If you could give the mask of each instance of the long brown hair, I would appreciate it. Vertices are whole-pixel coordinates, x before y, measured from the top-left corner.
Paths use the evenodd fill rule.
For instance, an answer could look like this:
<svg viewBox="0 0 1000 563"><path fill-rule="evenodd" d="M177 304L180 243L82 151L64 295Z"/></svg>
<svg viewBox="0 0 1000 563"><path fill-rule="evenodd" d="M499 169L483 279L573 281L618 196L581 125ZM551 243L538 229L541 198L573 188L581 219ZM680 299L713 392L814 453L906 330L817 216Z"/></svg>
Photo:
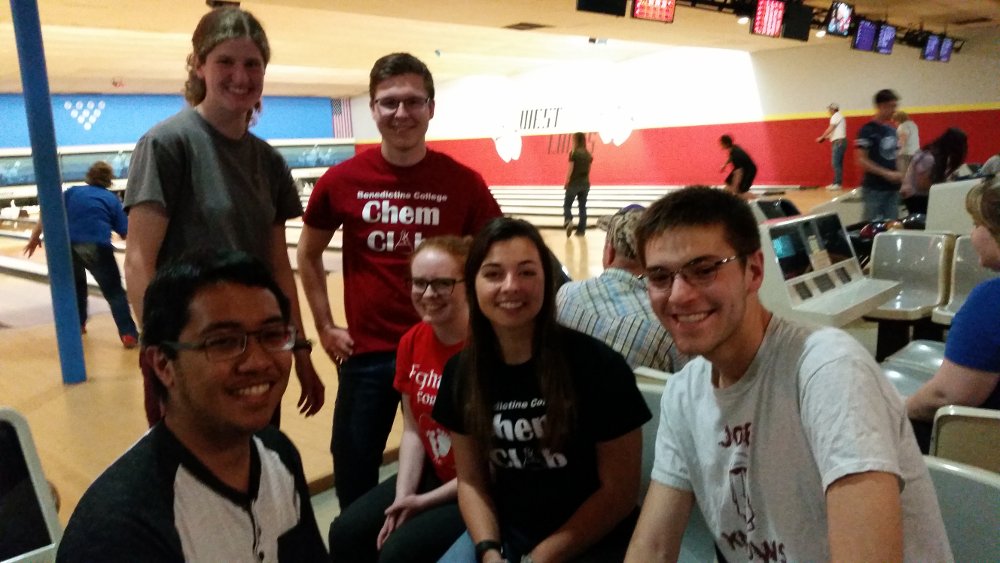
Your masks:
<svg viewBox="0 0 1000 563"><path fill-rule="evenodd" d="M499 342L492 325L479 306L475 286L476 276L494 243L519 238L528 239L538 251L544 275L544 292L542 306L535 320L532 350L535 374L546 405L546 424L542 444L548 447L558 447L564 445L576 422L576 395L571 382L571 375L565 356L568 351L564 345L566 330L556 322L555 299L555 265L551 254L536 228L526 221L501 217L493 220L484 227L473 241L465 268L466 288L470 312L471 335L460 358L459 370L461 381L456 403L462 406L466 430L474 437L482 451L486 451L493 437L492 421L494 400L489 391L489 380L497 376L497 367L503 364Z"/></svg>
<svg viewBox="0 0 1000 563"><path fill-rule="evenodd" d="M192 51L187 58L188 77L184 89L185 98L191 106L197 106L206 98L206 85L204 80L197 75L198 66L204 63L210 52L217 46L227 40L247 37L257 46L261 53L265 67L269 62L271 53L267 37L260 23L251 13L236 7L222 7L211 10L202 17L192 36Z"/></svg>

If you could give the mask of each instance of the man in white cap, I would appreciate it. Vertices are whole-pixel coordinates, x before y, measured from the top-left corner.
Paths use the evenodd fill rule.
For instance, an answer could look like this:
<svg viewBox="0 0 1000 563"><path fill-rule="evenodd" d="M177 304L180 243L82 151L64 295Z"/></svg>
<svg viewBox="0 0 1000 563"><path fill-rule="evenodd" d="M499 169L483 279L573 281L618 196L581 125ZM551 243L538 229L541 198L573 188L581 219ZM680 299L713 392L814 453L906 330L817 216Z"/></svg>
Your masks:
<svg viewBox="0 0 1000 563"><path fill-rule="evenodd" d="M828 107L830 118L829 125L820 137L817 138L817 142L821 143L826 140L831 140L832 156L831 162L834 173L834 179L833 183L826 187L830 190L841 190L843 166L843 162L846 149L846 121L840 112L838 103L831 103Z"/></svg>

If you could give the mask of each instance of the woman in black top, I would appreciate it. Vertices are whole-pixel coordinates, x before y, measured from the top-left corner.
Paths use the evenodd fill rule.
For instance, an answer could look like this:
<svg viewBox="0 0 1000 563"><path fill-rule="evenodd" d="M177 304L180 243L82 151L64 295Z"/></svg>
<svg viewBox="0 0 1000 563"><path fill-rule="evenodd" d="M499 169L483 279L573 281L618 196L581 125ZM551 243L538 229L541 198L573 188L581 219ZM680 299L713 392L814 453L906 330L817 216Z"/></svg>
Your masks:
<svg viewBox="0 0 1000 563"><path fill-rule="evenodd" d="M573 233L574 229L571 210L574 198L578 201L579 213L579 221L575 228L577 236L585 235L587 218L586 203L590 187L589 173L593 159L592 154L586 150L586 136L581 132L573 133L573 148L569 155L570 166L564 188L566 192L564 200L564 215L567 237Z"/></svg>
<svg viewBox="0 0 1000 563"><path fill-rule="evenodd" d="M556 324L552 259L536 228L521 219L495 218L474 240L465 270L472 333L465 349L446 365L433 415L436 420L450 430L457 471L459 506L469 531L442 561L470 560L473 543L478 561L607 561L622 560L635 522L641 452L641 425L651 418L625 359L598 340Z"/></svg>

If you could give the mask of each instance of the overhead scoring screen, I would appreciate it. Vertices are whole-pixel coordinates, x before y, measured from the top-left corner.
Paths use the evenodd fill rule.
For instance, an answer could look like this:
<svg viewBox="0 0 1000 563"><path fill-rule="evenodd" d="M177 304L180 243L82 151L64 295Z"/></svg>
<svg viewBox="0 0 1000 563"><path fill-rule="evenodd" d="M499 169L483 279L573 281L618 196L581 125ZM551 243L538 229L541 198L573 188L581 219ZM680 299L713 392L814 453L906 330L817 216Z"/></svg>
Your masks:
<svg viewBox="0 0 1000 563"><path fill-rule="evenodd" d="M878 24L870 20L862 18L859 22L852 44L852 48L856 50L867 51L871 51L874 47Z"/></svg>
<svg viewBox="0 0 1000 563"><path fill-rule="evenodd" d="M896 34L896 27L886 23L883 23L879 28L874 49L875 52L881 54L891 54L893 49L894 42Z"/></svg>
<svg viewBox="0 0 1000 563"><path fill-rule="evenodd" d="M853 7L846 2L834 1L831 5L827 19L826 32L829 34L845 37L849 35L850 24L853 14Z"/></svg>
<svg viewBox="0 0 1000 563"><path fill-rule="evenodd" d="M947 37L942 37L940 45L939 55L938 60L941 62L949 62L953 51L954 43L954 39Z"/></svg>
<svg viewBox="0 0 1000 563"><path fill-rule="evenodd" d="M927 36L926 42L921 53L921 58L930 61L934 61L938 59L941 42L941 36L933 34Z"/></svg>
<svg viewBox="0 0 1000 563"><path fill-rule="evenodd" d="M672 23L674 19L675 4L676 0L634 0L633 7L632 16L637 19L656 21L667 23Z"/></svg>
<svg viewBox="0 0 1000 563"><path fill-rule="evenodd" d="M751 28L751 33L771 37L779 37L781 32L785 7L784 0L759 0Z"/></svg>

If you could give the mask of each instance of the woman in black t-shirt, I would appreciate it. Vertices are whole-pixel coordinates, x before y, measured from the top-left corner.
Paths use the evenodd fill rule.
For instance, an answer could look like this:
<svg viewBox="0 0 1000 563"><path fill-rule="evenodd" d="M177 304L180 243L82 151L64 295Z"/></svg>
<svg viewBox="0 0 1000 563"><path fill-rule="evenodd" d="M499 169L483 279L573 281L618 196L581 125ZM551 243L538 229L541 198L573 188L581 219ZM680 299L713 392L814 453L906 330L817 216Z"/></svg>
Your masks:
<svg viewBox="0 0 1000 563"><path fill-rule="evenodd" d="M558 325L555 320L553 261L536 228L524 221L500 217L487 225L475 239L465 269L472 333L465 349L446 365L433 417L450 430L458 477L459 506L469 531L442 560L469 560L475 544L476 560L483 562L547 560L605 561L622 560L635 521L641 453L641 425L651 417L624 358L597 340Z"/></svg>

